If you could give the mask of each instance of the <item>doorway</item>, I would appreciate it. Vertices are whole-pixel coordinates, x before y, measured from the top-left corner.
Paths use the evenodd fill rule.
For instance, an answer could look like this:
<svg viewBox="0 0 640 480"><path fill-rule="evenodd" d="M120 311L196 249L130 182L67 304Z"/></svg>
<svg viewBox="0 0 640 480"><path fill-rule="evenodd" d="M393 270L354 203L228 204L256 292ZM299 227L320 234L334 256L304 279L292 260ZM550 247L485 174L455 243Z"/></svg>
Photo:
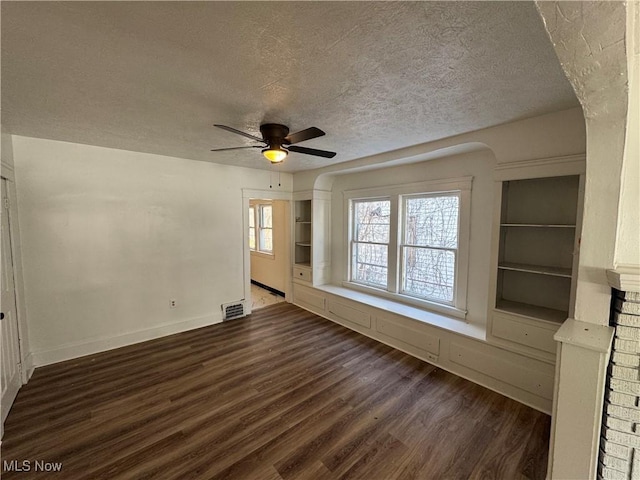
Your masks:
<svg viewBox="0 0 640 480"><path fill-rule="evenodd" d="M13 262L13 250L9 218L10 212L10 206L8 194L7 182L6 178L1 178L1 186L0 193L2 202L1 223L1 286L0 345L2 355L0 368L1 372L0 382L1 400L1 416L0 439L3 432L4 422L22 384L21 357L16 302Z"/></svg>
<svg viewBox="0 0 640 480"><path fill-rule="evenodd" d="M251 310L259 309L266 306L285 301L285 295L290 256L288 252L290 244L288 240L289 208L289 202L285 200L261 199L249 199L249 243L251 294Z"/></svg>
<svg viewBox="0 0 640 480"><path fill-rule="evenodd" d="M257 282L252 281L251 286L251 293L252 311L268 306L283 302L285 302L284 292L275 291Z"/></svg>

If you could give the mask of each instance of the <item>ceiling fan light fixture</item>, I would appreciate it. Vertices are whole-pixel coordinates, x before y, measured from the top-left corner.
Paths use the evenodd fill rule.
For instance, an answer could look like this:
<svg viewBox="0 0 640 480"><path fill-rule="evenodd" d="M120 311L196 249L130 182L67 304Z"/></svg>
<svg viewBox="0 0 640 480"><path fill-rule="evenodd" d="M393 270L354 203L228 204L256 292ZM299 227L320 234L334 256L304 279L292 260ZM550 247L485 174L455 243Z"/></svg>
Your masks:
<svg viewBox="0 0 640 480"><path fill-rule="evenodd" d="M286 158L288 153L285 149L279 148L267 148L262 150L263 155L273 164L282 162Z"/></svg>

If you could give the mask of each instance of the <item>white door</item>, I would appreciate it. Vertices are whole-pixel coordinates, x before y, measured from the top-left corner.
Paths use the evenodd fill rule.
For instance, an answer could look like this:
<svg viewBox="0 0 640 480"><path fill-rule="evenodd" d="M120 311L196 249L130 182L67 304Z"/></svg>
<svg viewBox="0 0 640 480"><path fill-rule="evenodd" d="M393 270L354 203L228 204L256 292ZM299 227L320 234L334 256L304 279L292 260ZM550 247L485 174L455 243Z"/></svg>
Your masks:
<svg viewBox="0 0 640 480"><path fill-rule="evenodd" d="M16 303L14 287L12 248L11 242L9 220L9 204L7 194L7 181L2 177L1 182L1 197L2 201L1 218L1 304L2 320L0 320L1 376L0 380L1 396L1 421L2 427L18 391L22 384L21 373L18 326L16 311Z"/></svg>

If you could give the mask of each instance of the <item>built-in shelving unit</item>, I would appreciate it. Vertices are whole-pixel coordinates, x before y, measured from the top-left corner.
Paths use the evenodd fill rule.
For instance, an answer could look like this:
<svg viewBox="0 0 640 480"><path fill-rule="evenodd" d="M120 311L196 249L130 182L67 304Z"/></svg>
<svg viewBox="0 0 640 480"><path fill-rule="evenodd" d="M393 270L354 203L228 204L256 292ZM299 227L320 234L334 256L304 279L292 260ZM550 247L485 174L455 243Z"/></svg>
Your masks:
<svg viewBox="0 0 640 480"><path fill-rule="evenodd" d="M294 243L295 247L294 256L294 264L298 266L311 267L312 253L312 199L306 199L304 200L297 200L294 202L295 228L294 232L295 238Z"/></svg>
<svg viewBox="0 0 640 480"><path fill-rule="evenodd" d="M292 276L295 283L299 283L315 285L321 285L327 283L331 273L330 268L330 261L331 253L329 240L330 236L330 220L331 192L322 190L297 191L293 195L293 216L292 220L293 244L292 259L293 257Z"/></svg>
<svg viewBox="0 0 640 480"><path fill-rule="evenodd" d="M495 310L557 324L562 323L569 315L572 288L574 259L577 248L576 233L580 179L579 175L516 180L502 182L502 201L501 205Z"/></svg>
<svg viewBox="0 0 640 480"><path fill-rule="evenodd" d="M494 206L494 236L492 255L493 272L489 288L491 302L489 307L487 340L503 348L550 363L555 362L557 347L554 336L561 324L573 314L576 287L584 172L584 155L528 161L518 165L505 165L496 167L496 200Z"/></svg>

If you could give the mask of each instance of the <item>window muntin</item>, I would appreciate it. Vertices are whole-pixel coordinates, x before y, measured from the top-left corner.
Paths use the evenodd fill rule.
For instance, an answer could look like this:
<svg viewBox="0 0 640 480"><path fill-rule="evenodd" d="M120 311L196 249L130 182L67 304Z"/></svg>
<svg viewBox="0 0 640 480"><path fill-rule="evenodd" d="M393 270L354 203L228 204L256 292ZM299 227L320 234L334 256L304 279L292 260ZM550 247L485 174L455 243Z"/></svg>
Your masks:
<svg viewBox="0 0 640 480"><path fill-rule="evenodd" d="M402 216L403 240L400 246L401 264L401 274L400 293L411 296L450 304L454 302L457 256L459 236L460 198L458 193L404 196L402 204Z"/></svg>
<svg viewBox="0 0 640 480"><path fill-rule="evenodd" d="M374 200L359 200L353 201L353 238L351 247L352 261L351 280L358 283L381 288L387 288L388 274L391 204L388 199L376 199Z"/></svg>

